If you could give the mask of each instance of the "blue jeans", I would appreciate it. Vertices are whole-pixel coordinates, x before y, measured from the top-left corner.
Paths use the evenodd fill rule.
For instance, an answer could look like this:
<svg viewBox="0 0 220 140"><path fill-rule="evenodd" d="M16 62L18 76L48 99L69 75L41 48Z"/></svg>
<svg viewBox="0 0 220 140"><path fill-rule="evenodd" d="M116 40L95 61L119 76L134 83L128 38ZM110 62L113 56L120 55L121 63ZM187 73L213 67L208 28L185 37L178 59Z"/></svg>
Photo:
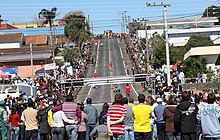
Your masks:
<svg viewBox="0 0 220 140"><path fill-rule="evenodd" d="M52 133L52 140L63 140L64 139L65 131L64 127L53 127L51 131Z"/></svg>
<svg viewBox="0 0 220 140"><path fill-rule="evenodd" d="M166 133L167 137L167 140L182 140L181 139L180 133L179 135L175 133L169 132ZM175 138L176 139L174 139L174 138Z"/></svg>
<svg viewBox="0 0 220 140"><path fill-rule="evenodd" d="M125 126L124 130L125 128L125 136L124 134L125 140L134 140L134 130L133 126Z"/></svg>
<svg viewBox="0 0 220 140"><path fill-rule="evenodd" d="M120 135L115 135L111 136L113 137L113 140L128 140L126 139L125 139L124 134Z"/></svg>
<svg viewBox="0 0 220 140"><path fill-rule="evenodd" d="M157 128L156 124L151 124L152 132L152 140L156 140L157 138Z"/></svg>
<svg viewBox="0 0 220 140"><path fill-rule="evenodd" d="M68 140L77 140L78 135L77 131L78 133L78 126L76 125L69 125L65 126L67 137Z"/></svg>
<svg viewBox="0 0 220 140"><path fill-rule="evenodd" d="M10 136L11 140L18 140L19 132L19 127L13 127L12 125L11 130Z"/></svg>
<svg viewBox="0 0 220 140"><path fill-rule="evenodd" d="M19 140L24 140L25 138L25 125L19 125Z"/></svg>
<svg viewBox="0 0 220 140"><path fill-rule="evenodd" d="M92 131L96 126L95 124L93 125L88 124L87 126L86 124L86 140L91 140L90 135L90 134Z"/></svg>

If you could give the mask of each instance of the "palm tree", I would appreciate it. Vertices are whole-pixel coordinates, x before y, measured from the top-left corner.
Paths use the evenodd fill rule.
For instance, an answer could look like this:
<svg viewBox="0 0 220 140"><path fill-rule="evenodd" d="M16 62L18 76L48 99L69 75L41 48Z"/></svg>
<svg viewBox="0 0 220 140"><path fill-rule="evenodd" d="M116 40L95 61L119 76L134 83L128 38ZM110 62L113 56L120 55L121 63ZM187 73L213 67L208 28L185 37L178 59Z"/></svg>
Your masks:
<svg viewBox="0 0 220 140"><path fill-rule="evenodd" d="M55 7L50 10L44 9L43 9L38 13L38 17L41 19L45 19L44 20L43 24L48 24L49 22L50 32L50 37L51 45L53 49L53 61L55 64L55 60L54 56L55 58L54 50L55 52L53 44L52 31L53 21L56 16L56 14L57 8Z"/></svg>
<svg viewBox="0 0 220 140"><path fill-rule="evenodd" d="M80 58L79 51L79 49L75 47L74 48L70 47L65 47L67 48L63 48L60 53L61 56L63 56L65 61L67 62L71 62L72 63L76 61L77 61L78 58Z"/></svg>
<svg viewBox="0 0 220 140"><path fill-rule="evenodd" d="M0 17L0 24L1 26L1 22L5 21L1 18L1 14Z"/></svg>

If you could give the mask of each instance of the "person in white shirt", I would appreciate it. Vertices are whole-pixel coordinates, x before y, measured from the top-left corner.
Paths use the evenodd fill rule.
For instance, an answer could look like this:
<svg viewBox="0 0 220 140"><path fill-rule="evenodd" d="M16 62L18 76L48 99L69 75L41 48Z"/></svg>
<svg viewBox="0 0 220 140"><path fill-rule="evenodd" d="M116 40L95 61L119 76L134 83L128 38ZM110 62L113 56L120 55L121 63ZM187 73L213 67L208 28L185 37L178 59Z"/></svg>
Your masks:
<svg viewBox="0 0 220 140"><path fill-rule="evenodd" d="M185 75L183 71L181 71L179 75L180 81L181 79L181 84L184 84L185 82Z"/></svg>
<svg viewBox="0 0 220 140"><path fill-rule="evenodd" d="M55 112L54 111L52 118L53 118L52 123L52 131L51 129L52 135L52 140L63 140L64 138L65 130L64 125L65 127L64 122L66 122L71 124L75 124L76 122L77 121L68 119L62 110L59 111ZM55 106L57 106L63 103L62 102L61 100L57 100L59 101L55 102Z"/></svg>

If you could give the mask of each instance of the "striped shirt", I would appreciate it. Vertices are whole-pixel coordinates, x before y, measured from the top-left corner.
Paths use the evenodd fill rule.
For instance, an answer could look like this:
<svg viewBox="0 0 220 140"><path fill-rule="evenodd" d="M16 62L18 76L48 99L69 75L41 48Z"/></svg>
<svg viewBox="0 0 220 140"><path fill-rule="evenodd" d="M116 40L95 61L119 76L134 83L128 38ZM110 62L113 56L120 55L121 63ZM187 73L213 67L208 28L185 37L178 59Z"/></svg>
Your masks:
<svg viewBox="0 0 220 140"><path fill-rule="evenodd" d="M107 115L108 116L110 117L110 121L115 121L119 120L122 116L126 116L127 111L125 107L121 105L115 104L117 105L113 105L109 107ZM110 128L113 134L124 134L125 130L124 132L124 124L122 123L118 123L120 124L115 124L110 126Z"/></svg>

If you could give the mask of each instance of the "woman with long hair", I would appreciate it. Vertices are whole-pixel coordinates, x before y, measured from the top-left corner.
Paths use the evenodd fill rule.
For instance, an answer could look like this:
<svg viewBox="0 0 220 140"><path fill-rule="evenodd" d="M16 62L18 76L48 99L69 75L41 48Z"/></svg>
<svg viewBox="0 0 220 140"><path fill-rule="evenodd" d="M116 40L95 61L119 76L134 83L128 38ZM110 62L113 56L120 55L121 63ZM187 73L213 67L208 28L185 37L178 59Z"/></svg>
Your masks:
<svg viewBox="0 0 220 140"><path fill-rule="evenodd" d="M103 124L104 123L102 122L107 123L107 114L109 106L108 103L104 103L102 108L102 112L101 110L100 114L98 118L99 120L99 124Z"/></svg>
<svg viewBox="0 0 220 140"><path fill-rule="evenodd" d="M86 126L87 120L88 122L87 116L84 112L84 105L85 104L81 103L78 105L80 106L81 114L81 121L79 125L78 136L78 140L85 140L86 138Z"/></svg>

